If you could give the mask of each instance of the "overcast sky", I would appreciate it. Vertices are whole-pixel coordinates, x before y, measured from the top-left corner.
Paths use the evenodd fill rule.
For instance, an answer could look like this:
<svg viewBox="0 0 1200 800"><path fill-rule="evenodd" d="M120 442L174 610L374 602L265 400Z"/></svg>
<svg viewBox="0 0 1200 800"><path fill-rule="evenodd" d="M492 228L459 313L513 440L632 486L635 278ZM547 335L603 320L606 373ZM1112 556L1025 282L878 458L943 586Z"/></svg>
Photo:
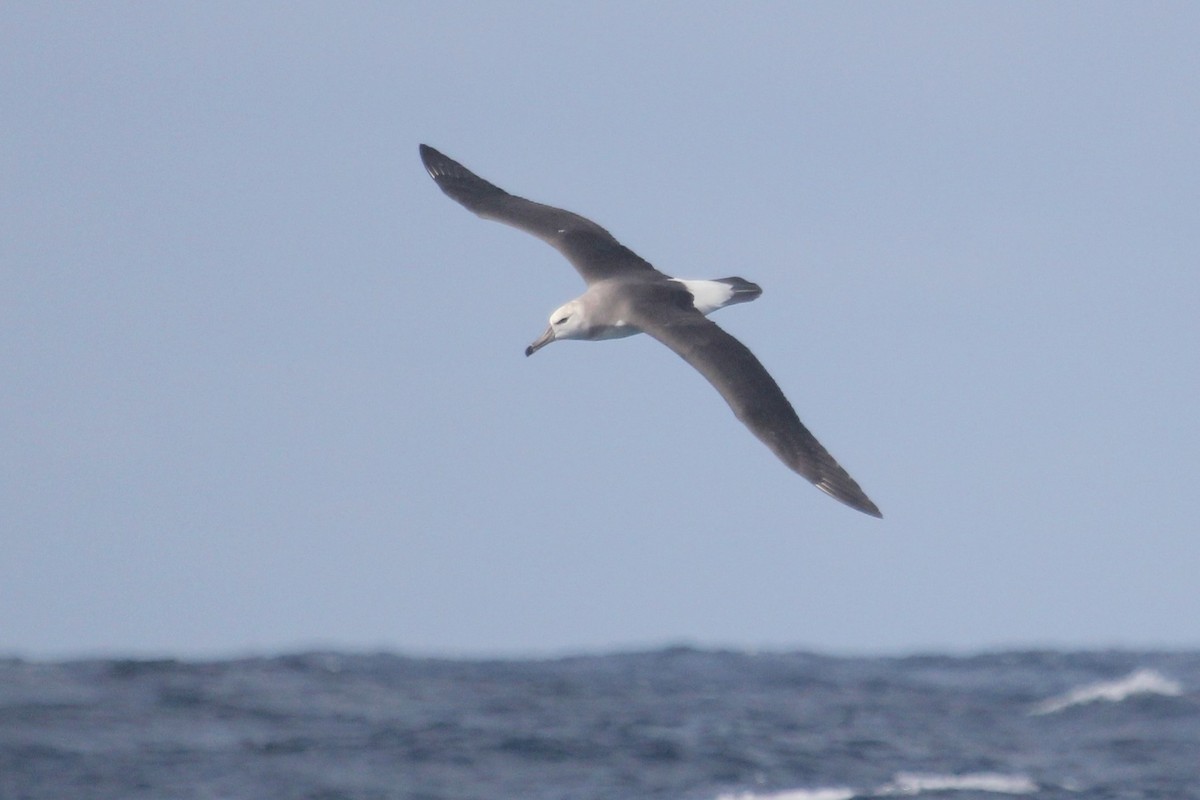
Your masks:
<svg viewBox="0 0 1200 800"><path fill-rule="evenodd" d="M460 655L554 654L680 643L878 653L1011 647L1200 647L1200 47L1200 7L1191 3L437 4L3 3L0 21L0 652L42 657L97 653L211 655L327 647ZM470 215L436 189L417 157L426 141L511 192L587 214L660 269L682 277L744 276L765 288L762 298L713 317L761 357L811 429L884 510L877 521L829 499L775 460L694 370L649 337L556 345L524 358L552 310L584 289L570 265L538 239Z"/></svg>

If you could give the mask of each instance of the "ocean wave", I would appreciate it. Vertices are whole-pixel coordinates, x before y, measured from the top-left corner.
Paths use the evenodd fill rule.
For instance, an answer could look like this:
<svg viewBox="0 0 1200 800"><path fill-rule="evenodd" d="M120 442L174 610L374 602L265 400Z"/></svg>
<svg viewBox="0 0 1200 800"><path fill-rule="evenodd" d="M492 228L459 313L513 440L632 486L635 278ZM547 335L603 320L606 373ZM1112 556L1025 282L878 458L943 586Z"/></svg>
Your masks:
<svg viewBox="0 0 1200 800"><path fill-rule="evenodd" d="M1089 704L1098 701L1119 702L1138 695L1180 696L1183 690L1179 683L1166 677L1154 670L1144 668L1135 671L1118 680L1093 683L1079 687L1059 696L1046 700L1034 707L1030 713L1036 715L1055 713L1074 706Z"/></svg>
<svg viewBox="0 0 1200 800"><path fill-rule="evenodd" d="M929 792L954 791L979 791L1013 795L1032 794L1038 791L1038 785L1025 775L1009 775L997 773L972 773L957 775L898 773L891 782L873 793L878 796L913 796Z"/></svg>
<svg viewBox="0 0 1200 800"><path fill-rule="evenodd" d="M735 794L723 794L718 796L717 800L851 800L859 795L854 790L843 788L820 788L810 790L800 789L762 794L758 793L746 792Z"/></svg>
<svg viewBox="0 0 1200 800"><path fill-rule="evenodd" d="M798 789L779 792L765 793L744 792L739 794L725 794L718 796L717 800L851 800L858 797L878 797L915 796L927 793L958 791L972 791L1011 795L1035 794L1039 789L1038 785L1026 776L995 773L936 774L908 773L902 772L896 774L890 782L874 790L862 792L847 788Z"/></svg>

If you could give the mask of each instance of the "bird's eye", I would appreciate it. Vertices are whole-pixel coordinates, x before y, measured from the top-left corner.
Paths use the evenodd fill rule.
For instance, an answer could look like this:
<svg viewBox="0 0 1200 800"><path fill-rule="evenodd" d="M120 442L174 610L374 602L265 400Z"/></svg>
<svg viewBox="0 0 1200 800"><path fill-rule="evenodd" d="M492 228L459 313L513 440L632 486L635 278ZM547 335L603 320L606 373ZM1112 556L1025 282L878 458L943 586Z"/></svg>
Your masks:
<svg viewBox="0 0 1200 800"><path fill-rule="evenodd" d="M556 325L560 325L566 322L569 318L568 316L563 316L563 317L554 321L555 326Z"/></svg>

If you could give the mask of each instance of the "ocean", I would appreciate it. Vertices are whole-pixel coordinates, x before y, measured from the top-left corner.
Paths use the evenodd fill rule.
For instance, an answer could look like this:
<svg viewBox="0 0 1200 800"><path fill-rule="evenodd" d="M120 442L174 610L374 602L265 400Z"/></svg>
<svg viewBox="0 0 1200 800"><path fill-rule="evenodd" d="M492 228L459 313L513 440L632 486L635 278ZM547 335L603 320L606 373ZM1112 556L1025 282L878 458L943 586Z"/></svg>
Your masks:
<svg viewBox="0 0 1200 800"><path fill-rule="evenodd" d="M648 652L527 660L460 660L323 652L214 661L150 660L0 661L0 800L131 800L142 798L269 800L588 800L654 798L677 800L842 800L883 797L992 798L1200 798L1200 652L999 652L972 656L834 657L808 653L758 653L671 648Z"/></svg>

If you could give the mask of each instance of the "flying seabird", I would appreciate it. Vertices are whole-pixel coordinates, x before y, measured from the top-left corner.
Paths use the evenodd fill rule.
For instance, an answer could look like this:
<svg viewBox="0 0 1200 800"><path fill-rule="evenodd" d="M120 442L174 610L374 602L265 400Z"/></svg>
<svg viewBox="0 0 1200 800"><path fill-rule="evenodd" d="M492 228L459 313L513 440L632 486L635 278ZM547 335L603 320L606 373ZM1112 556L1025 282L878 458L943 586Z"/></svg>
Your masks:
<svg viewBox="0 0 1200 800"><path fill-rule="evenodd" d="M701 373L720 393L738 418L790 468L812 482L817 488L853 508L876 517L883 516L873 502L800 421L778 384L746 346L705 317L724 306L753 300L762 293L759 286L736 276L717 280L682 280L664 274L618 242L608 231L580 215L509 194L424 143L419 152L427 171L444 193L480 217L508 224L540 238L564 254L588 285L585 293L552 312L547 330L525 349L526 356L559 339L599 340L625 337L643 332L663 343Z"/></svg>

